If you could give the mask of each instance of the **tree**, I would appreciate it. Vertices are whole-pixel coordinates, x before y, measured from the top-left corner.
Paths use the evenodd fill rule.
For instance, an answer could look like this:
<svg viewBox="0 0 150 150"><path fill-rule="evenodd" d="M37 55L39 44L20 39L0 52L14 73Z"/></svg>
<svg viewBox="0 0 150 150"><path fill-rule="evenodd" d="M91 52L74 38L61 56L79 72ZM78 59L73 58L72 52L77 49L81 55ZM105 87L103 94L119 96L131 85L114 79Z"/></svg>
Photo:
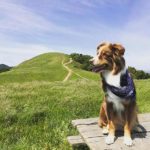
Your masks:
<svg viewBox="0 0 150 150"><path fill-rule="evenodd" d="M150 74L149 73L145 73L143 70L137 70L133 67L128 67L128 69L134 79L146 79L150 78Z"/></svg>
<svg viewBox="0 0 150 150"><path fill-rule="evenodd" d="M82 69L90 71L92 70L92 66L93 66L89 61L92 57L92 56L75 53L73 53L70 55L73 60L81 64L80 68L81 66L81 70Z"/></svg>

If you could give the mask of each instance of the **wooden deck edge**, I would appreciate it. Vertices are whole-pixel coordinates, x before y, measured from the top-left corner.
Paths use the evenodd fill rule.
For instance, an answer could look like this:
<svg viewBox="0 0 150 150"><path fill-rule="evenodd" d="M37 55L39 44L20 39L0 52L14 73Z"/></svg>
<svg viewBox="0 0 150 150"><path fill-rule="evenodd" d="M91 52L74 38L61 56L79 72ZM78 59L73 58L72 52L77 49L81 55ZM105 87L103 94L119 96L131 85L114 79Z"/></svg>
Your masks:
<svg viewBox="0 0 150 150"><path fill-rule="evenodd" d="M67 140L70 144L70 145L75 146L82 145L86 145L86 144L80 135L76 135L78 136L69 136L68 135Z"/></svg>
<svg viewBox="0 0 150 150"><path fill-rule="evenodd" d="M72 122L71 122L74 127L78 126L79 125L84 125L97 124L98 120L98 118L89 118L85 119L80 119L72 120Z"/></svg>
<svg viewBox="0 0 150 150"><path fill-rule="evenodd" d="M94 118L80 119L72 120L72 125L75 127L79 125L84 125L97 124L98 120L98 117ZM150 120L150 113L145 113L143 114L138 114L139 123L140 122L149 122Z"/></svg>

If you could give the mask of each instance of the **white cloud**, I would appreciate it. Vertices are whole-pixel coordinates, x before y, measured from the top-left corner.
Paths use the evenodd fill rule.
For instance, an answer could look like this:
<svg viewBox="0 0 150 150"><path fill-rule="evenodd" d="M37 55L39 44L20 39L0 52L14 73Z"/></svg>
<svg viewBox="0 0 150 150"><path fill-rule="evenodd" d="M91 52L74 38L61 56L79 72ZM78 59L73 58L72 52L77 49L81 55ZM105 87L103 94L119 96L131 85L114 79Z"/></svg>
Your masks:
<svg viewBox="0 0 150 150"><path fill-rule="evenodd" d="M150 19L149 12L150 14L150 2L146 2L140 1L136 2L132 7L132 11L127 15L128 19L123 22L125 23L121 26L116 25L112 26L112 25L102 21L99 17L97 19L94 13L98 13L97 9L101 9L98 7L110 7L114 5L122 5L129 3L129 0L117 0L113 1L109 0L81 0L83 1L76 0L61 1L59 0L53 1L45 0L40 2L42 2L49 6L48 12L46 12L50 14L51 19L46 18L46 16L42 16L37 13L38 10L31 9L17 0L0 0L0 54L0 63L5 63L14 65L19 63L23 60L42 53L50 51L54 49L58 49L69 53L72 52L80 52L94 55L97 44L102 41L119 42L123 44L126 48L126 58L129 65L134 66L141 69L149 69L149 61L150 51L148 50L150 47L149 41L150 33L149 29ZM66 16L62 17L62 12L65 12ZM83 15L88 18L85 22ZM109 17L104 19L109 20ZM124 19L123 15L121 19ZM32 37L29 40L28 37ZM72 18L70 16L73 14Z"/></svg>
<svg viewBox="0 0 150 150"><path fill-rule="evenodd" d="M12 3L7 1L0 1L0 17L2 18L0 21L0 31L4 32L4 31L8 32L9 31L21 32L21 33L33 35L34 34L38 35L42 34L58 33L63 33L81 36L83 36L82 34L77 32L62 25L60 25L41 16L37 14L32 10L31 9L19 4Z"/></svg>
<svg viewBox="0 0 150 150"><path fill-rule="evenodd" d="M70 34L74 36L86 36L80 32L77 32L66 27L56 24L56 23L46 19L43 17L37 14L32 10L31 9L19 4L14 3L11 1L6 0L6 1L2 0L0 3L0 54L1 52L0 59L0 63L5 63L9 65L15 65L21 62L26 59L28 59L39 54L51 51L53 49L46 45L48 44L42 44L41 41L47 40L49 40L45 38L49 35L47 34L55 33L59 33ZM27 42L21 41L20 40L25 38L27 39L28 37L29 36L33 37L33 41ZM40 41L39 43L36 41Z"/></svg>
<svg viewBox="0 0 150 150"><path fill-rule="evenodd" d="M11 3L0 1L0 14L2 14L1 17L3 17L0 22L0 29L5 30L9 30L20 31L20 30L24 31L24 30L29 32L36 29L45 31L49 30L55 26L51 23L47 21L41 17L33 13L32 12L31 10L23 6Z"/></svg>

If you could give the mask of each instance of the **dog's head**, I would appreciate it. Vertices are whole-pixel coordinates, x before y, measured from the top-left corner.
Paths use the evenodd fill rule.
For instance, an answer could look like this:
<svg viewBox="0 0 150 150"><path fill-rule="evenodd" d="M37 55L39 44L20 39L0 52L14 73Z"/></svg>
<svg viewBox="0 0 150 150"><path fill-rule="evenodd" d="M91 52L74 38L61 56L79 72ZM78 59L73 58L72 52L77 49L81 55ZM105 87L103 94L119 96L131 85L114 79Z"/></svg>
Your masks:
<svg viewBox="0 0 150 150"><path fill-rule="evenodd" d="M100 44L97 48L97 55L92 59L91 60L93 64L96 67L93 67L93 71L98 72L102 72L107 70L112 71L113 71L113 74L117 74L120 70L124 68L125 64L125 61L123 57L125 50L123 46L119 44L104 43Z"/></svg>

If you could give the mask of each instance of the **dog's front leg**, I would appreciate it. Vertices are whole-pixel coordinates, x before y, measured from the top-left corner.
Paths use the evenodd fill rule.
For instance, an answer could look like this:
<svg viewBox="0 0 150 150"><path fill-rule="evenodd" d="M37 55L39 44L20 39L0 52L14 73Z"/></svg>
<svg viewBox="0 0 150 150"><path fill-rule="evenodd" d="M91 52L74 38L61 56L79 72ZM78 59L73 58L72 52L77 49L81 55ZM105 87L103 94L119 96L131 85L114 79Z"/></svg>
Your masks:
<svg viewBox="0 0 150 150"><path fill-rule="evenodd" d="M113 115L114 115L112 111L112 103L107 103L107 107L108 121L109 130L108 135L105 140L106 144L110 144L114 143L115 139L115 125L113 121Z"/></svg>
<svg viewBox="0 0 150 150"><path fill-rule="evenodd" d="M131 128L128 121L126 120L124 128L124 144L128 145L126 146L131 146L132 145L131 132Z"/></svg>
<svg viewBox="0 0 150 150"><path fill-rule="evenodd" d="M105 140L106 144L110 144L114 143L115 139L115 127L113 121L109 121L109 131L108 135Z"/></svg>
<svg viewBox="0 0 150 150"><path fill-rule="evenodd" d="M135 121L134 114L135 110L134 112L135 107L134 104L135 106L134 102L132 105L132 103L126 106L125 117L124 133L124 144L128 145L126 146L131 146L132 145L131 132L132 127L134 122L135 122L134 119Z"/></svg>

